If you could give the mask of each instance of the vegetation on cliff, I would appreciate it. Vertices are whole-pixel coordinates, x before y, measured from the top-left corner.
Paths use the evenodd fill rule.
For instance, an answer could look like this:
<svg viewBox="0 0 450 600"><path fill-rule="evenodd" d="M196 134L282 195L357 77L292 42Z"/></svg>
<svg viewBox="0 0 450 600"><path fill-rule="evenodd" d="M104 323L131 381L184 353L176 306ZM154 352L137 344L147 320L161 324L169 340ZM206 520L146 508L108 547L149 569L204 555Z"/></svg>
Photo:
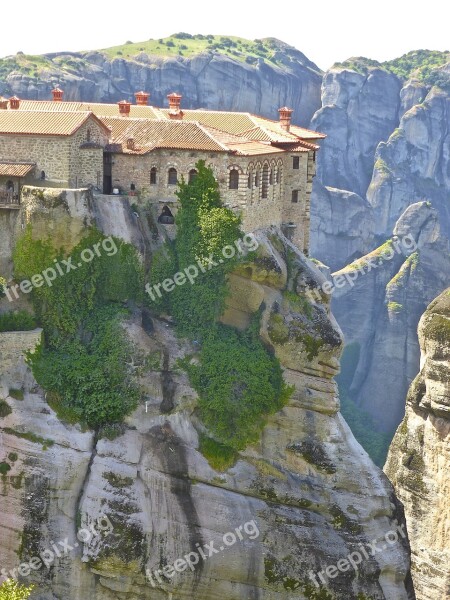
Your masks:
<svg viewBox="0 0 450 600"><path fill-rule="evenodd" d="M237 265L237 257L224 261L200 274L193 285L178 286L161 301L149 305L156 311L164 310L174 317L178 334L201 344L197 364L185 359L183 364L199 397L200 416L216 441L234 449L241 449L257 439L265 422L265 417L281 408L289 392L283 381L281 368L278 361L264 346L259 336L259 315L255 315L252 325L247 331L239 332L231 327L220 324L218 320L224 309L227 290L226 275ZM151 283L157 283L164 276L173 276L178 271L197 264L208 264L207 258L211 255L218 259L223 248L231 246L243 237L239 218L230 210L222 206L217 183L211 170L201 160L196 166L199 175L190 183L181 182L177 193L180 203L180 209L176 217L177 235L174 245L161 251L151 271Z"/></svg>
<svg viewBox="0 0 450 600"><path fill-rule="evenodd" d="M52 396L62 408L94 427L119 421L135 406L139 393L133 382L129 366L131 350L119 321L126 315L126 305L140 300L142 285L141 266L135 248L118 239L112 238L117 250L114 254L104 252L89 262L83 261L83 252L106 239L99 231L91 230L71 252L72 263L79 266L74 270L55 279L51 284L32 289L31 297L38 322L44 329L44 343L29 358L36 379ZM30 279L34 274L41 273L57 260L61 263L67 257L48 240L35 240L30 226L17 244L14 254L15 279Z"/></svg>
<svg viewBox="0 0 450 600"><path fill-rule="evenodd" d="M24 586L20 584L14 579L6 579L0 586L0 600L26 600L30 595L32 591L34 586Z"/></svg>

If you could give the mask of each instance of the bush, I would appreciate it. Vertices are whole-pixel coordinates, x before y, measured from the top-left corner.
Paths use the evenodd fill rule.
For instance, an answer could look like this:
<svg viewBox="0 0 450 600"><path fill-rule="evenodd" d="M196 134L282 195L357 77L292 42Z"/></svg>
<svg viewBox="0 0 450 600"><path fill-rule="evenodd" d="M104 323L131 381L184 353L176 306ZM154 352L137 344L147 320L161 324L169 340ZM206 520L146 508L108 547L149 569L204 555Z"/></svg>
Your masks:
<svg viewBox="0 0 450 600"><path fill-rule="evenodd" d="M0 586L0 600L24 600L28 599L32 591L34 586L27 587L20 584L14 579L6 579Z"/></svg>
<svg viewBox="0 0 450 600"><path fill-rule="evenodd" d="M114 237L116 253L105 252L87 264L82 261L81 256L84 249L93 247L95 243L103 243L104 235L92 229L71 252L72 264L83 264L78 269L54 280L52 287L44 286L32 291L32 300L38 317L44 328L44 344L27 357L37 381L48 391L53 392L50 397L57 400L55 407L62 416L70 422L74 422L74 416L94 427L119 421L136 406L138 391L132 381L132 374L129 365L132 351L120 322L127 312L122 307L130 302L140 302L142 295L142 267L134 247ZM27 228L25 234L18 243L14 255L15 275L29 279L31 274L42 272L55 258L62 259L63 255L55 249L49 241L33 240L31 228Z"/></svg>
<svg viewBox="0 0 450 600"><path fill-rule="evenodd" d="M32 330L36 328L36 322L33 316L29 313L25 311L18 311L14 312L11 312L0 314L0 332L15 331L25 331Z"/></svg>
<svg viewBox="0 0 450 600"><path fill-rule="evenodd" d="M268 415L281 409L288 397L291 391L283 382L282 371L277 359L269 354L259 339L259 319L255 319L251 327L245 332L241 333L228 326L218 325L203 342L200 354L200 365L188 365L187 369L192 383L199 395L200 416L207 426L221 442L236 450L242 449L248 444L257 440Z"/></svg>
<svg viewBox="0 0 450 600"><path fill-rule="evenodd" d="M175 43L171 40L169 40L166 42L166 46L169 47L175 47Z"/></svg>

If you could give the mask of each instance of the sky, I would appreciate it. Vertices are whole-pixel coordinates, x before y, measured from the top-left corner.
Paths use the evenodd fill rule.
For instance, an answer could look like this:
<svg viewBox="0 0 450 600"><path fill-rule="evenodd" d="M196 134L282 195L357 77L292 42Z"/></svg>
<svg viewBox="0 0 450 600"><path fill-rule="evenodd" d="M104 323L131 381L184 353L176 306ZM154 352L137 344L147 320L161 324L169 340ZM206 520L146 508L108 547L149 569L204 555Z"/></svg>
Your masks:
<svg viewBox="0 0 450 600"><path fill-rule="evenodd" d="M169 0L165 2L149 1L100 2L96 0L78 0L74 3L51 0L30 3L3 2L0 11L1 32L0 39L0 58L21 51L32 55L60 51L92 50L121 44L129 40L135 42L164 37L180 31L191 33L233 35L251 39L266 37L276 37L294 46L324 70L333 64L354 56L364 56L381 61L392 59L414 49L450 50L450 38L443 0L428 0L422 8L415 1L395 0L379 0L371 4L353 0L325 0L270 2L266 0L187 1Z"/></svg>

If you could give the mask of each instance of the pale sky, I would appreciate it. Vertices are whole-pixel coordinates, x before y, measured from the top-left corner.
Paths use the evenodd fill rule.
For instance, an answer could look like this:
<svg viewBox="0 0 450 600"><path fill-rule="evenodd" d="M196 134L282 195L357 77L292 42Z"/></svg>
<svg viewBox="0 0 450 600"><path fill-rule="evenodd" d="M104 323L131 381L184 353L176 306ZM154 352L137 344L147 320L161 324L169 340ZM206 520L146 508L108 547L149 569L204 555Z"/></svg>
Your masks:
<svg viewBox="0 0 450 600"><path fill-rule="evenodd" d="M323 69L352 56L364 56L382 61L397 57L413 49L450 50L450 41L448 13L443 0L427 0L423 5L413 0L378 0L372 3L353 0L292 1L244 0L201 0L181 2L177 0L134 2L129 0L102 2L95 0L78 0L74 2L43 0L18 3L4 0L0 9L0 58L21 51L32 54L69 50L97 49L121 44L129 40L136 42L163 37L181 31L192 33L232 35L248 38L276 37L296 47Z"/></svg>

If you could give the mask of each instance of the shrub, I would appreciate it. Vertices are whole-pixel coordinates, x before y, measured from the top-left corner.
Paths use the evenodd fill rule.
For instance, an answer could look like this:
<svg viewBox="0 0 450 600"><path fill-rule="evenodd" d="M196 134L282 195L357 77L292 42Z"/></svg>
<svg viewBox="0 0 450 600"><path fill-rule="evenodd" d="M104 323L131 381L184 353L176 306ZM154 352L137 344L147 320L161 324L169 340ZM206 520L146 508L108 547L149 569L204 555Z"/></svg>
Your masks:
<svg viewBox="0 0 450 600"><path fill-rule="evenodd" d="M0 314L0 332L13 331L26 331L35 329L36 325L36 321L32 315L26 311L22 311L10 312Z"/></svg>
<svg viewBox="0 0 450 600"><path fill-rule="evenodd" d="M24 600L28 599L32 591L34 586L27 587L20 584L14 579L6 579L0 586L0 600Z"/></svg>
<svg viewBox="0 0 450 600"><path fill-rule="evenodd" d="M0 398L0 418L4 418L10 414L11 414L12 410L8 403L4 400Z"/></svg>

